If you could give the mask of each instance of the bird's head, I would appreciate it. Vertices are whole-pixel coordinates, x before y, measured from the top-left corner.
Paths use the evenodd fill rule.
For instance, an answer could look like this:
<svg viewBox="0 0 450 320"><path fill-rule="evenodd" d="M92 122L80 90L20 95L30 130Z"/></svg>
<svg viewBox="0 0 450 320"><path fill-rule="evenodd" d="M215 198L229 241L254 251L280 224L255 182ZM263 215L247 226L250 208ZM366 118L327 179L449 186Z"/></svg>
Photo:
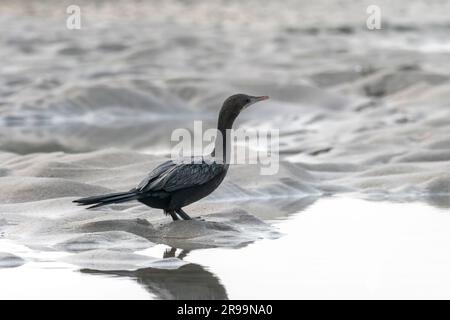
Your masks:
<svg viewBox="0 0 450 320"><path fill-rule="evenodd" d="M217 129L222 135L223 139L216 139L216 147L211 154L216 156L222 154L223 158L226 154L225 140L229 133L229 129L231 129L236 118L237 118L241 111L256 103L256 102L263 101L270 98L267 96L252 96L244 94L236 94L227 98L224 102L219 114L218 121ZM224 159L225 163L229 163L228 159Z"/></svg>
<svg viewBox="0 0 450 320"><path fill-rule="evenodd" d="M240 113L243 110L247 108L251 105L257 102L269 99L269 96L252 96L244 94L236 94L227 98L224 102L219 115L219 123L218 125L219 129L230 129L234 121Z"/></svg>
<svg viewBox="0 0 450 320"><path fill-rule="evenodd" d="M269 99L269 97L267 96L252 96L244 94L236 94L229 97L224 101L223 105L222 110L225 111L236 114L237 115L238 114L243 110L247 108L251 105L257 102Z"/></svg>

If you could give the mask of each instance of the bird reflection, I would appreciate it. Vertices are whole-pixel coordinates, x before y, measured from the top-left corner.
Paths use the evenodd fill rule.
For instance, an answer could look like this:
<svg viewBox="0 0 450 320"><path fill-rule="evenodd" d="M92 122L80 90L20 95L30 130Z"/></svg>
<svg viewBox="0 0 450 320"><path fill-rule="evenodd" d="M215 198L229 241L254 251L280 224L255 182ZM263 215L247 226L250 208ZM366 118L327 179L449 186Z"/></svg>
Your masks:
<svg viewBox="0 0 450 320"><path fill-rule="evenodd" d="M170 247L170 249L166 249L166 250L163 255L163 258L177 258L181 260L182 260L189 254L191 250L181 250L181 251L177 256L176 254L177 248L173 247Z"/></svg>
<svg viewBox="0 0 450 320"><path fill-rule="evenodd" d="M176 269L168 269L146 268L133 271L118 270L116 271L104 271L88 269L80 270L84 273L103 275L110 275L130 278L135 280L158 299L229 299L226 290L216 275L207 270L206 268L198 264L191 263ZM251 202L242 204L242 206L250 211L257 211L267 218L271 219L283 217L287 217L293 213L302 211L316 201L317 198L306 198L298 199L289 202L284 199L278 202L271 200L270 202L258 203ZM163 253L163 258L177 258L182 260L186 258L192 250L203 248L211 247L211 243L193 243L184 239L161 238L161 242L170 247ZM154 235L154 229L149 230L149 226L142 227L142 223L137 223L133 231L135 234L154 240L149 236ZM111 225L104 222L90 226L94 229L84 230L89 232L111 230ZM255 241L249 241L237 244L234 248L242 248ZM117 223L114 223L114 230L117 230ZM126 231L131 232L128 226ZM275 206L279 209L274 210Z"/></svg>
<svg viewBox="0 0 450 320"><path fill-rule="evenodd" d="M154 295L159 299L176 300L183 300L181 299L191 300L228 299L226 291L224 287L216 276L198 264L190 263L177 269L168 269L146 268L133 271L104 271L88 269L81 269L82 273L102 275L111 275L131 278L135 280L145 288L150 293ZM171 258L175 257L181 259L185 258L189 254L189 250L183 250L177 255L177 248L170 247L163 255L164 258Z"/></svg>

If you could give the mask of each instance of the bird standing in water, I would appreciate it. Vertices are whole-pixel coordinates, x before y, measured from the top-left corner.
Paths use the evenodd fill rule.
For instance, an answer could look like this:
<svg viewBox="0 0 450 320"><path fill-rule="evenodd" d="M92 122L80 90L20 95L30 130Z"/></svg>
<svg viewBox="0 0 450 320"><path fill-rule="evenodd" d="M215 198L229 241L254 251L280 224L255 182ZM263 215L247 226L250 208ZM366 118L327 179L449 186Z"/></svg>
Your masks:
<svg viewBox="0 0 450 320"><path fill-rule="evenodd" d="M227 173L229 166L228 152L230 142L229 131L240 112L256 102L267 100L269 96L251 96L243 94L236 94L226 99L219 113L217 131L220 138L216 138L214 151L209 155L201 157L200 161L196 158L170 160L163 163L157 167L136 187L129 191L82 198L73 201L81 205L92 205L87 209L112 204L136 200L150 207L162 209L166 215L170 214L174 221L180 218L186 220L192 219L182 208L203 198L211 193L220 185Z"/></svg>

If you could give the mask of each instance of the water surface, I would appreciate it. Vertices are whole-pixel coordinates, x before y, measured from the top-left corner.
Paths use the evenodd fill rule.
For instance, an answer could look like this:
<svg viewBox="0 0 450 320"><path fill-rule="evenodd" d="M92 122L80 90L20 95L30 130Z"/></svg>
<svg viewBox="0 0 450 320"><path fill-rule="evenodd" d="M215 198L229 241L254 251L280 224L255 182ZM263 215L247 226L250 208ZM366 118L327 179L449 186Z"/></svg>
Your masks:
<svg viewBox="0 0 450 320"><path fill-rule="evenodd" d="M215 248L195 250L188 252L161 244L137 253L159 258L176 256L190 263L177 269L169 270L150 268L133 271L100 271L76 268L72 265L54 261L61 253L34 253L34 260L18 267L0 269L0 280L2 284L0 299L22 298L65 299L73 298L94 299L244 299L381 298L450 298L450 256L447 251L450 246L450 213L448 209L435 207L421 203L405 203L377 202L345 197L332 197L319 200L300 211L287 216L267 220L284 235L277 239L264 239L236 249ZM27 248L16 245L9 241L0 240L0 251L11 249L26 256Z"/></svg>

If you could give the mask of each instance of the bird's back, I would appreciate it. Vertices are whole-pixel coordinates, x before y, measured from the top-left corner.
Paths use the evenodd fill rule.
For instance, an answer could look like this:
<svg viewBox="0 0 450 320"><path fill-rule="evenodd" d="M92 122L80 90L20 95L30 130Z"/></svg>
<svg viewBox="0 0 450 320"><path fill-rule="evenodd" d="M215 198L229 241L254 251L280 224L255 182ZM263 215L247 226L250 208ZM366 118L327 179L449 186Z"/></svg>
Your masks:
<svg viewBox="0 0 450 320"><path fill-rule="evenodd" d="M202 185L227 171L226 166L215 162L213 158L207 157L202 157L200 158L182 158L175 161L170 160L163 163L154 169L138 186L136 190L143 193L159 191L172 192L193 187Z"/></svg>

